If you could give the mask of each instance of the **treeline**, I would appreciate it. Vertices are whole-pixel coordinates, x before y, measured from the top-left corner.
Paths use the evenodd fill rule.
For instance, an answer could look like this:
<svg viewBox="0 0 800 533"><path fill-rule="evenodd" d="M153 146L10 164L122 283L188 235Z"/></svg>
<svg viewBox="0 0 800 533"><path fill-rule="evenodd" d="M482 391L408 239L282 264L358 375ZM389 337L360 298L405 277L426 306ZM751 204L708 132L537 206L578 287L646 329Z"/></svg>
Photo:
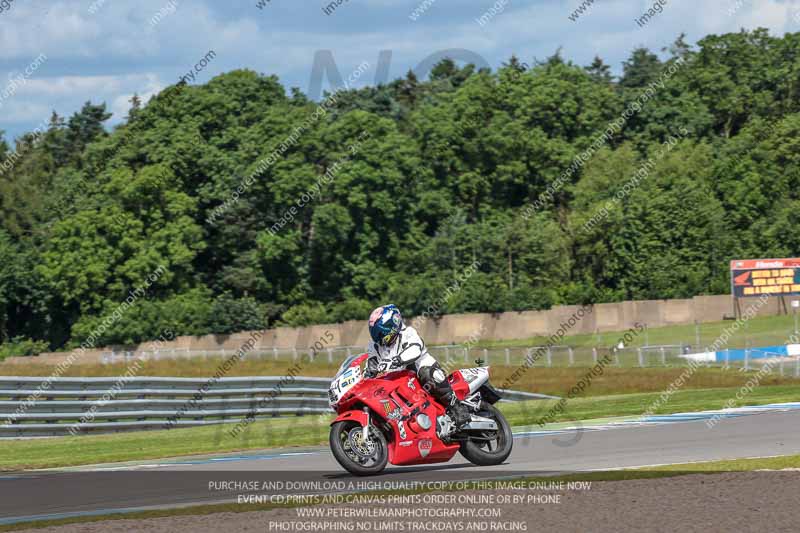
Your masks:
<svg viewBox="0 0 800 533"><path fill-rule="evenodd" d="M800 33L777 38L759 30L707 37L690 47L681 37L659 55L645 49L634 49L617 79L600 57L589 66L579 66L558 54L540 61L511 58L494 73L442 60L424 81L410 74L385 85L337 92L320 106L295 89L287 92L277 78L241 69L219 76L204 85L174 87L144 103L134 97L126 121L108 134L106 105L89 103L67 120L53 113L48 129L0 145L0 188L0 336L12 352L75 346L92 334L98 345L154 338L167 328L178 334L223 333L277 323L302 324L364 318L377 303L393 301L408 315L426 312L434 301L439 313L541 309L553 305L726 293L729 286L727 261L737 257L792 256L800 251ZM164 273L123 313L112 313L161 266ZM441 298L465 267L480 265L467 281Z"/></svg>

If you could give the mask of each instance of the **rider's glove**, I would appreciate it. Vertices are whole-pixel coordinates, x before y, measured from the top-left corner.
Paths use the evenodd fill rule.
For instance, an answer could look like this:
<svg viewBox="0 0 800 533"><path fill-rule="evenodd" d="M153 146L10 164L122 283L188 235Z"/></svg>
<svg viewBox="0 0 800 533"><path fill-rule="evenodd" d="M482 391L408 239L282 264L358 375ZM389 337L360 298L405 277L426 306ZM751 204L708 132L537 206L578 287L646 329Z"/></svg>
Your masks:
<svg viewBox="0 0 800 533"><path fill-rule="evenodd" d="M378 373L382 373L387 372L394 368L399 368L402 364L400 357L394 357L388 360L383 360L379 363L378 368Z"/></svg>
<svg viewBox="0 0 800 533"><path fill-rule="evenodd" d="M364 374L365 378L371 378L376 376L378 372L377 363L376 359L370 358L367 362L366 369L365 367Z"/></svg>

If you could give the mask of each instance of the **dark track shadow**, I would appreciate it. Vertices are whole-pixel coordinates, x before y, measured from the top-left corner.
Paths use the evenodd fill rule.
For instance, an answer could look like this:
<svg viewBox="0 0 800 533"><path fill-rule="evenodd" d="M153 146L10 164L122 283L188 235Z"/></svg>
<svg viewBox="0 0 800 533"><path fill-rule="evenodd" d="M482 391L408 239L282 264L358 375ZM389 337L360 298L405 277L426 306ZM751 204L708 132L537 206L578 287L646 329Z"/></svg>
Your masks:
<svg viewBox="0 0 800 533"><path fill-rule="evenodd" d="M408 475L417 473L456 472L469 468L481 468L471 463L457 464L449 464L443 463L439 464L420 465L403 467L389 467L379 474L372 476L355 476L345 471L339 474L327 474L322 477L329 479L354 478L368 480L379 480L389 478L400 475ZM475 474L484 473L491 475L491 467L487 467L476 471ZM457 479L467 479L469 476L466 472ZM446 480L438 477L434 477L430 480ZM500 466L504 466L510 464L504 461ZM502 472L506 473L509 471L505 470Z"/></svg>

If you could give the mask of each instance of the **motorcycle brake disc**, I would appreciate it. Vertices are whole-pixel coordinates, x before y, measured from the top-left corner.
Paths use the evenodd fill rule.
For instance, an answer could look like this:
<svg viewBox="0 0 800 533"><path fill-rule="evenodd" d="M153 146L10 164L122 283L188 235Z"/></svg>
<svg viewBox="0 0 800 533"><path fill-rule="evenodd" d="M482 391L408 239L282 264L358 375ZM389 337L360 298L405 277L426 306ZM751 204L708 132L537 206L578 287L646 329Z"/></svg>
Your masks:
<svg viewBox="0 0 800 533"><path fill-rule="evenodd" d="M349 440L351 450L356 453L359 457L366 458L372 457L375 453L376 449L375 442L371 439L363 440L363 428L359 427L355 427L348 432L348 442Z"/></svg>

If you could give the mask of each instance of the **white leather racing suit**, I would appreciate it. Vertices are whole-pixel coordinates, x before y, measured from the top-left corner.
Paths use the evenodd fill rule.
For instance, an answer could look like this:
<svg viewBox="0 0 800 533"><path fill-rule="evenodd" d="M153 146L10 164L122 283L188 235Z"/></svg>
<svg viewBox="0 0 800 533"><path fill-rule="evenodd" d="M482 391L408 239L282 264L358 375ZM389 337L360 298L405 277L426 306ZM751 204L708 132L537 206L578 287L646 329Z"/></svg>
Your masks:
<svg viewBox="0 0 800 533"><path fill-rule="evenodd" d="M423 388L427 391L441 404L446 407L458 427L469 421L470 415L466 409L456 397L444 371L436 359L428 352L422 339L414 328L404 325L393 343L388 346L381 346L374 342L369 342L368 351L367 371L372 374L414 366L419 380Z"/></svg>
<svg viewBox="0 0 800 533"><path fill-rule="evenodd" d="M370 342L368 348L368 367L372 372L393 370L409 366L413 363L418 373L422 368L434 366L437 362L435 358L429 354L422 339L414 328L410 326L404 326L400 331L397 338L391 346L380 346L374 342ZM440 368L441 376L436 376L442 379L447 378Z"/></svg>

